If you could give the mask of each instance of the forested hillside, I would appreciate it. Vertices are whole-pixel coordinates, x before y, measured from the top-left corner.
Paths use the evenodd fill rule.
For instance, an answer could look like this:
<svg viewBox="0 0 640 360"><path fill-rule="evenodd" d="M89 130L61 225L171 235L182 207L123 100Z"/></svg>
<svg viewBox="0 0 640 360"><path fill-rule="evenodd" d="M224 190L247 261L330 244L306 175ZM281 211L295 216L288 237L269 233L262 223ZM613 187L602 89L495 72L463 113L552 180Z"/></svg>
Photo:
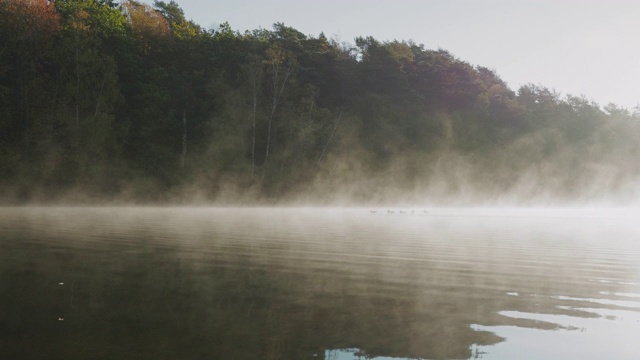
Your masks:
<svg viewBox="0 0 640 360"><path fill-rule="evenodd" d="M368 36L355 39L355 45L320 35L306 35L279 22L270 30L261 29L240 33L227 24L207 31L188 19L176 2L155 1L153 5L133 1L91 0L0 0L0 198L6 203L46 202L99 203L128 202L141 203L200 202L251 203L283 203L295 201L372 203L399 202L430 204L488 203L541 204L553 202L635 201L640 167L639 114L611 104L603 107L582 97L563 96L543 86L527 85L513 91L490 69L469 64L443 49L431 50L410 41L382 42Z"/></svg>

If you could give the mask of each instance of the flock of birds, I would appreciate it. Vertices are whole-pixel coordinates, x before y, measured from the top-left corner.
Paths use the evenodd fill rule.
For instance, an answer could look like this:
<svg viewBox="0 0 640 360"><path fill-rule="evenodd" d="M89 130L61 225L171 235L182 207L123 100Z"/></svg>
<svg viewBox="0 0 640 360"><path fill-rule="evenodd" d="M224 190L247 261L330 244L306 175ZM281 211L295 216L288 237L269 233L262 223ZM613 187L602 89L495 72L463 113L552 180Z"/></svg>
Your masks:
<svg viewBox="0 0 640 360"><path fill-rule="evenodd" d="M386 212L388 214L393 214L397 213L402 214L412 214L419 213L421 212L411 209L413 210L397 210L399 211L387 209ZM378 213L378 210L370 210L370 213L374 214ZM430 212L426 210L422 210L422 213L427 214Z"/></svg>

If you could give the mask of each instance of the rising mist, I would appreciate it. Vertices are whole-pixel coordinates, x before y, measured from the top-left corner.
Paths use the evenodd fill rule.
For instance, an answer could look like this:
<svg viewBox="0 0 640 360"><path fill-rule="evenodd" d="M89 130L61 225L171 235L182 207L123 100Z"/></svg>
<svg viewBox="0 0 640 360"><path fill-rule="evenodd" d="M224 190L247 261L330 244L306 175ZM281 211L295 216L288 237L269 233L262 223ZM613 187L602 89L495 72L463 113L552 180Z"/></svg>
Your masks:
<svg viewBox="0 0 640 360"><path fill-rule="evenodd" d="M368 36L355 39L355 46L321 34L314 38L278 22L272 29L237 33L227 23L210 32L189 21L176 3L156 2L154 12L150 5L129 2L122 4L66 1L44 2L0 0L0 38L4 39L0 57L0 198L5 203L122 203L375 204L394 203L448 205L636 204L639 172L638 113L610 104L603 108L583 97L563 96L543 86L527 85L513 92L494 71L467 63L442 49L431 50L410 41L381 42Z"/></svg>

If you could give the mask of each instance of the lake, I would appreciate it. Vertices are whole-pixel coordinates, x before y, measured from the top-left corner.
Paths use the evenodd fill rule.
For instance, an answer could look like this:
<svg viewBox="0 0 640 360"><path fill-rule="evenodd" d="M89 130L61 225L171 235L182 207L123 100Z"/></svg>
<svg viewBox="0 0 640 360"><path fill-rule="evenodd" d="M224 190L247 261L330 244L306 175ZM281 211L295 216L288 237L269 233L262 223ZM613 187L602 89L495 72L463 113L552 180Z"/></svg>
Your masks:
<svg viewBox="0 0 640 360"><path fill-rule="evenodd" d="M640 224L633 209L499 209L223 208L158 208L0 207L0 348L6 359L443 359L638 359L640 333Z"/></svg>

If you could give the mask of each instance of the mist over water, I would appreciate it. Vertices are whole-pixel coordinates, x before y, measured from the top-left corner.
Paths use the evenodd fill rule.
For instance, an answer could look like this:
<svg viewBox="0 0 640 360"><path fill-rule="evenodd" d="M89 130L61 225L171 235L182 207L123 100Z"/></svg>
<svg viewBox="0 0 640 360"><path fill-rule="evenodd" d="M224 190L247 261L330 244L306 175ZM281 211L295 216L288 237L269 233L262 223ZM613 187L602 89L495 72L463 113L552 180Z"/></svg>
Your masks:
<svg viewBox="0 0 640 360"><path fill-rule="evenodd" d="M228 22L208 31L191 20L175 2L52 1L0 0L0 81L0 204L23 207L0 207L0 356L12 359L351 359L355 358L486 359L636 359L640 334L640 225L636 225L640 207L640 111L560 93L541 85L525 84L514 90L493 70L468 62L441 48L431 50L410 40L379 41L365 34L350 45L334 37L307 35L285 24L239 33Z"/></svg>
<svg viewBox="0 0 640 360"><path fill-rule="evenodd" d="M222 20L220 28L207 30L190 20L177 3L35 2L28 0L0 0L0 37L7 40L0 55L0 204L145 205L280 205L365 206L402 203L417 206L522 206L639 205L640 108L628 109L615 104L597 104L586 96L565 95L542 85L525 84L512 90L499 74L500 70L472 64L442 48L430 49L411 40L384 41L362 34L351 45L327 34L309 35L279 22L270 29L256 29L241 33Z"/></svg>
<svg viewBox="0 0 640 360"><path fill-rule="evenodd" d="M563 358L567 359L636 358L635 341L640 333L640 228L631 209L329 208L42 208L0 208L0 293L1 319L0 345L11 358L40 357L72 359L153 358L305 358L348 359L360 356L435 359Z"/></svg>

